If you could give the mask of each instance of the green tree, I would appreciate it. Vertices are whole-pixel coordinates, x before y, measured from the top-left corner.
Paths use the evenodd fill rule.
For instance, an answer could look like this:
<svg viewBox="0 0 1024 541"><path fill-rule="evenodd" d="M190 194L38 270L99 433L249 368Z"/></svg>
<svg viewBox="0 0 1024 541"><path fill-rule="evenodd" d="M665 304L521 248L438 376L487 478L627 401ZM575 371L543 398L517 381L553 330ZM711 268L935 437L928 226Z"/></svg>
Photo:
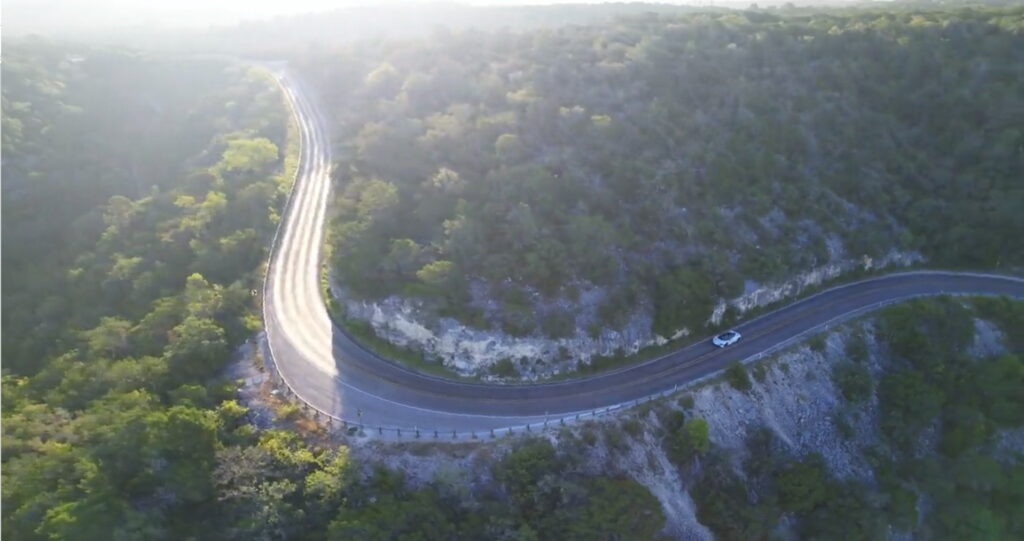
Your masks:
<svg viewBox="0 0 1024 541"><path fill-rule="evenodd" d="M778 486L779 502L783 509L790 511L803 512L812 511L829 497L830 490L828 479L822 459L817 455L813 455L784 468L775 475L775 480Z"/></svg>
<svg viewBox="0 0 1024 541"><path fill-rule="evenodd" d="M126 354L129 350L129 337L132 326L131 322L121 318L113 317L106 317L101 320L99 325L93 329L81 333L87 344L89 354L95 356L118 356Z"/></svg>
<svg viewBox="0 0 1024 541"><path fill-rule="evenodd" d="M664 516L658 501L646 488L631 480L616 480L604 478L598 478L584 485L587 503L580 508L569 511L564 518L568 526L566 534L561 539L618 541L625 540L651 540L659 538L658 532L664 527Z"/></svg>
<svg viewBox="0 0 1024 541"><path fill-rule="evenodd" d="M273 142L266 138L244 139L229 139L227 148L224 152L218 165L226 172L230 173L254 175L260 177L267 175L270 167L278 161L278 148Z"/></svg>
<svg viewBox="0 0 1024 541"><path fill-rule="evenodd" d="M710 442L708 434L708 422L701 418L693 418L687 420L678 428L668 436L668 453L670 458L678 464L684 464L697 456L702 455L710 450Z"/></svg>
<svg viewBox="0 0 1024 541"><path fill-rule="evenodd" d="M180 381L204 377L210 375L226 362L229 351L223 328L213 320L189 315L183 322L172 329L169 343L165 351L165 356L176 379Z"/></svg>

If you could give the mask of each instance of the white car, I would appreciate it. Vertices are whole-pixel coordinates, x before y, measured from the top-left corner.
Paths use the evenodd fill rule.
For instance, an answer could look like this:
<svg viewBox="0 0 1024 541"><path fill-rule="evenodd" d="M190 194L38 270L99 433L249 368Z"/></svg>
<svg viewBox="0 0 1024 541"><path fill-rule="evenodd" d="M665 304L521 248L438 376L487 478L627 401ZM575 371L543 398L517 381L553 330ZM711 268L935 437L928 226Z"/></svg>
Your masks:
<svg viewBox="0 0 1024 541"><path fill-rule="evenodd" d="M712 339L712 343L716 346L722 348L732 345L739 341L741 338L741 334L734 330L730 330L716 336Z"/></svg>

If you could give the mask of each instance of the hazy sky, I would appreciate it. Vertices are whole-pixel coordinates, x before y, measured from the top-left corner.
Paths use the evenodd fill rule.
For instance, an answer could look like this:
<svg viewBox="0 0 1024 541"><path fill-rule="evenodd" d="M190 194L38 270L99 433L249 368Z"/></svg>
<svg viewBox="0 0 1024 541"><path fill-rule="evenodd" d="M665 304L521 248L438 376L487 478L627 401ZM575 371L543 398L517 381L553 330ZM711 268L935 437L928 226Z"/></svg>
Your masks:
<svg viewBox="0 0 1024 541"><path fill-rule="evenodd" d="M258 19L281 15L315 12L354 6L419 4L440 3L436 0L395 0L380 2L361 0L3 0L3 31L12 35L31 33L51 34L55 33L143 26L170 28L229 24L248 19ZM449 3L469 5L505 5L583 3L588 2L549 0L472 0ZM671 4L704 3L696 1L671 0L658 2Z"/></svg>

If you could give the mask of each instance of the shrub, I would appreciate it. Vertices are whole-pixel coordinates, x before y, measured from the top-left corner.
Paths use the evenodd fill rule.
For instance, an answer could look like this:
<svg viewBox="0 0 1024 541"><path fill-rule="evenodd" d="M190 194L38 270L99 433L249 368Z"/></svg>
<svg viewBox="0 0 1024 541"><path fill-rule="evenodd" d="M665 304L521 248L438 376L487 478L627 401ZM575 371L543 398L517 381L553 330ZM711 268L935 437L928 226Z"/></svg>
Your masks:
<svg viewBox="0 0 1024 541"><path fill-rule="evenodd" d="M518 372L515 362L509 358L503 358L492 365L490 369L491 373L496 376L508 378L516 376Z"/></svg>
<svg viewBox="0 0 1024 541"><path fill-rule="evenodd" d="M738 362L733 362L726 370L725 375L728 382L732 387L743 392L751 388L751 383L749 377L743 364Z"/></svg>
<svg viewBox="0 0 1024 541"><path fill-rule="evenodd" d="M701 418L694 418L684 422L680 425L676 425L674 430L670 431L669 435L666 441L666 451L670 459L677 464L683 464L702 454L706 453L710 448L710 444L707 421Z"/></svg>
<svg viewBox="0 0 1024 541"><path fill-rule="evenodd" d="M862 334L857 333L849 337L845 344L845 352L848 358L853 361L858 363L862 363L866 361L868 357L868 353L867 342Z"/></svg>
<svg viewBox="0 0 1024 541"><path fill-rule="evenodd" d="M826 500L828 493L828 480L823 461L819 455L813 455L802 461L790 464L776 474L775 478L779 495L779 504L788 511L807 512Z"/></svg>
<svg viewBox="0 0 1024 541"><path fill-rule="evenodd" d="M818 334L809 339L808 344L811 350L817 353L824 353L826 346L826 336L822 334Z"/></svg>
<svg viewBox="0 0 1024 541"><path fill-rule="evenodd" d="M840 390L845 399L853 403L860 403L867 399L872 393L874 383L871 374L864 365L851 362L844 362L834 365L832 373L832 379L835 384Z"/></svg>
<svg viewBox="0 0 1024 541"><path fill-rule="evenodd" d="M622 432L618 427L606 426L603 432L604 440L609 449L614 450L621 451L627 448L626 442Z"/></svg>
<svg viewBox="0 0 1024 541"><path fill-rule="evenodd" d="M299 406L293 403L284 403L275 409L275 417L280 420L293 420L298 417L300 409Z"/></svg>
<svg viewBox="0 0 1024 541"><path fill-rule="evenodd" d="M574 314L566 310L558 309L550 312L541 319L541 327L544 334L550 338L564 338L572 336L575 331L575 319Z"/></svg>
<svg viewBox="0 0 1024 541"><path fill-rule="evenodd" d="M638 436L642 433L643 426L641 421L635 418L626 418L622 423L622 427L625 432L634 437Z"/></svg>
<svg viewBox="0 0 1024 541"><path fill-rule="evenodd" d="M585 428L581 430L580 435L581 440L588 446L593 447L597 442L598 437L596 433L593 429L589 428Z"/></svg>

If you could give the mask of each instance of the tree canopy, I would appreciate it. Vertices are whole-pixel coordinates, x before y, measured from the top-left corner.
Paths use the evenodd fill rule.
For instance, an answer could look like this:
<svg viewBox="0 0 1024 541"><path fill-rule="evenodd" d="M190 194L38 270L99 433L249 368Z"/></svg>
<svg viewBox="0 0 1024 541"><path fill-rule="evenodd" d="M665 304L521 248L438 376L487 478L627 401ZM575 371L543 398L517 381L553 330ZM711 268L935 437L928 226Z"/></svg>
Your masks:
<svg viewBox="0 0 1024 541"><path fill-rule="evenodd" d="M555 306L575 303L581 290L627 291L603 297L608 309L582 306L572 323L615 327L624 302L653 314L653 330L667 337L683 326L701 327L717 301L743 292L745 281L776 281L824 264L882 259L893 250L921 253L934 264L978 268L1021 265L1024 202L1020 83L1023 13L1020 8L923 11L910 7L894 11L750 10L623 18L610 23L513 33L443 32L428 39L360 44L304 55L298 64L324 95L344 151L337 172L338 211L331 236L334 269L353 294L374 298L397 293L426 299L437 311L518 334L548 332L540 323ZM438 282L433 265L440 262L464 280ZM524 325L516 315L523 310L538 315Z"/></svg>

